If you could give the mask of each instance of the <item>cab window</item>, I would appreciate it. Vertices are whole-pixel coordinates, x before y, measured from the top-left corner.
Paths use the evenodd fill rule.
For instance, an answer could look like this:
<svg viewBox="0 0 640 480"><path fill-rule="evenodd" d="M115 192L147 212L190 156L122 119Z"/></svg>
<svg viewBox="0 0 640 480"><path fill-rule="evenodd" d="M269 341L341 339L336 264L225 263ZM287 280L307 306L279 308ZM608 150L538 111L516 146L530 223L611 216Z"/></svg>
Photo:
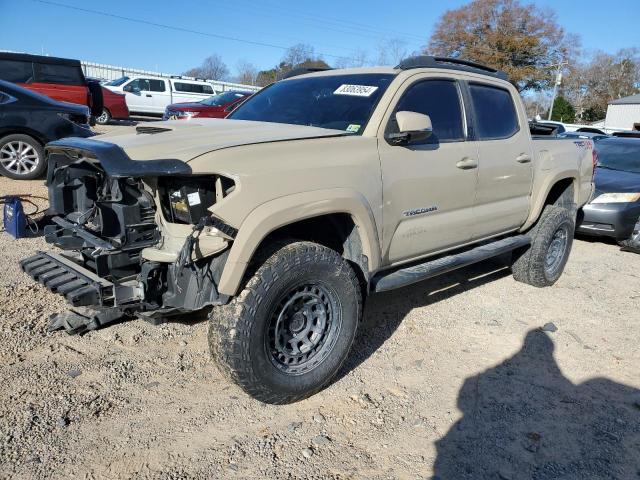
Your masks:
<svg viewBox="0 0 640 480"><path fill-rule="evenodd" d="M470 83L469 88L475 123L475 132L479 140L489 140L509 138L515 134L519 129L518 117L512 97L509 91L505 89L484 84Z"/></svg>
<svg viewBox="0 0 640 480"><path fill-rule="evenodd" d="M0 79L15 83L32 83L34 75L33 70L33 64L27 61L13 60L8 60L2 59L0 62Z"/></svg>
<svg viewBox="0 0 640 480"><path fill-rule="evenodd" d="M395 111L409 111L428 115L432 121L433 134L422 143L433 143L461 141L465 140L464 122L459 89L457 83L451 80L438 79L420 81L409 87L405 92L396 106ZM389 132L398 131L394 116L390 123Z"/></svg>
<svg viewBox="0 0 640 480"><path fill-rule="evenodd" d="M35 82L59 84L72 85L85 85L86 82L80 66L60 65L54 64L34 63Z"/></svg>
<svg viewBox="0 0 640 480"><path fill-rule="evenodd" d="M148 82L149 87L149 90L155 92L164 92L165 90L165 81L163 80L154 79L150 79L144 81Z"/></svg>

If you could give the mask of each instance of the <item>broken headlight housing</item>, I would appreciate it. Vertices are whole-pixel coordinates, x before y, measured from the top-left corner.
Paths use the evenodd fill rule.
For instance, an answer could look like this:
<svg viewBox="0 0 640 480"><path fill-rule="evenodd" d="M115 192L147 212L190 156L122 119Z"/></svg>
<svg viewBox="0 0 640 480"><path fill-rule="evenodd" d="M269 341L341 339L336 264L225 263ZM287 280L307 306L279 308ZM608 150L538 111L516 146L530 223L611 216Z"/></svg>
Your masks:
<svg viewBox="0 0 640 480"><path fill-rule="evenodd" d="M231 192L235 186L234 181L226 177L216 176L208 176L206 177L168 177L160 179L159 190L164 217L171 223L196 224L204 217L210 215L208 209Z"/></svg>

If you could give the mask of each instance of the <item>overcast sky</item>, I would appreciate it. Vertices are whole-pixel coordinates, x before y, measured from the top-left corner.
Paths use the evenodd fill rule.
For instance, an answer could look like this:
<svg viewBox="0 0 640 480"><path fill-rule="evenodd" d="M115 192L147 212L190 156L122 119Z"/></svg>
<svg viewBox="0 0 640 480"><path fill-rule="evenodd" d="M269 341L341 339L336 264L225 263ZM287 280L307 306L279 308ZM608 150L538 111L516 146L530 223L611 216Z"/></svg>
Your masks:
<svg viewBox="0 0 640 480"><path fill-rule="evenodd" d="M360 1L316 0L281 1L271 0L109 0L97 1L75 0L0 0L0 49L57 56L172 73L180 73L201 63L203 58L213 53L220 54L233 73L238 60L246 60L261 68L269 68L279 62L286 47L299 42L310 44L331 64L340 56L351 56L358 50L367 52L370 59L375 61L377 45L391 38L403 39L408 51L418 50L425 44L438 17L448 9L457 7L467 2L455 0ZM640 46L637 0L617 0L608 4L593 0L573 1L538 0L535 4L555 10L559 22L567 31L579 34L586 49L600 49L611 52L625 47ZM77 9L89 9L112 15L108 16ZM148 23L133 22L122 17L140 20Z"/></svg>

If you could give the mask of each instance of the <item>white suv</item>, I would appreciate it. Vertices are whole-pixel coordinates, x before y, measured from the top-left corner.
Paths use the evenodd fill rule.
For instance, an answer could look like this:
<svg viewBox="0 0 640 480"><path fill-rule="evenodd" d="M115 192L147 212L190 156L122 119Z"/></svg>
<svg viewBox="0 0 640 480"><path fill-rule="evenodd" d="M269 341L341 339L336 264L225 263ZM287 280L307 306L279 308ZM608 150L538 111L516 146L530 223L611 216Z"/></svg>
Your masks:
<svg viewBox="0 0 640 480"><path fill-rule="evenodd" d="M188 80L177 77L166 78L147 76L139 76L129 77L125 76L109 82L103 86L115 92L125 93L127 105L131 113L152 114L162 114L167 106L173 103L184 102L196 102L212 96L216 93L211 84L202 80Z"/></svg>

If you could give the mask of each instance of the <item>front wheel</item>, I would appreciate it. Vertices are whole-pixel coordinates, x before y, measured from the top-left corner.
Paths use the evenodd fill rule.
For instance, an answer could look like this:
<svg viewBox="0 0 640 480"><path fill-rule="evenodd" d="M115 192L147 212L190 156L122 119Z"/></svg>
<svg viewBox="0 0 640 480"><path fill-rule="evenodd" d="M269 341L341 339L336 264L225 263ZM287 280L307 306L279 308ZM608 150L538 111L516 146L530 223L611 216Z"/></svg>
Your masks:
<svg viewBox="0 0 640 480"><path fill-rule="evenodd" d="M575 224L574 217L567 208L548 205L543 211L536 225L529 233L532 240L529 247L513 252L512 270L514 278L518 281L538 287L552 286L562 274L570 253L574 236Z"/></svg>
<svg viewBox="0 0 640 480"><path fill-rule="evenodd" d="M38 141L29 136L21 134L13 134L0 139L0 174L12 179L23 180L31 180L39 177L44 173L46 166L43 147Z"/></svg>
<svg viewBox="0 0 640 480"><path fill-rule="evenodd" d="M261 264L255 273L247 282L242 292L227 305L214 308L210 316L209 344L211 353L221 372L253 397L266 403L277 404L291 403L307 397L322 389L336 373L348 355L355 336L362 309L362 302L359 281L350 265L336 252L320 245L308 242L293 242L281 246Z"/></svg>

